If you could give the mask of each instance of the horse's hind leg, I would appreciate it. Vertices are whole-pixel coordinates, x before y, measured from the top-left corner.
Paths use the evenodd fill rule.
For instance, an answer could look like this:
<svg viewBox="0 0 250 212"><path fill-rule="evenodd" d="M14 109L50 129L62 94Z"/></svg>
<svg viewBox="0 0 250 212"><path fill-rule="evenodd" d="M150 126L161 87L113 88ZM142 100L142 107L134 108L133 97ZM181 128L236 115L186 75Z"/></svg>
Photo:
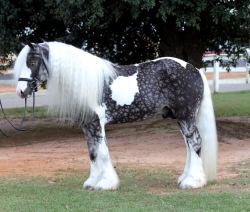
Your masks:
<svg viewBox="0 0 250 212"><path fill-rule="evenodd" d="M200 157L201 145L202 140L200 136L199 132L195 124L195 121L191 120L179 120L178 122L186 144L187 152L187 157L185 166L183 174L179 177L178 182L179 186L182 188L198 188L204 186L206 183L206 179L205 174L203 168L202 161Z"/></svg>
<svg viewBox="0 0 250 212"><path fill-rule="evenodd" d="M88 179L84 183L83 187L89 189L96 189L109 190L116 189L119 185L119 179L113 166L110 157L106 141L105 133L104 128L104 123L97 118L90 123L83 126L83 130L86 138L89 152L90 160L90 175Z"/></svg>

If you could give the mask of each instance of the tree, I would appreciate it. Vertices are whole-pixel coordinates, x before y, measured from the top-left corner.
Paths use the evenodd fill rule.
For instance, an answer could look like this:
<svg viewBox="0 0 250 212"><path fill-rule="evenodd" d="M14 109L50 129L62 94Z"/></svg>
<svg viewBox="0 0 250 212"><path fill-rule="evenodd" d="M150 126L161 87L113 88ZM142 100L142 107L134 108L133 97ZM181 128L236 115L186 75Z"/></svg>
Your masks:
<svg viewBox="0 0 250 212"><path fill-rule="evenodd" d="M230 54L235 53L239 53L243 46L249 45L250 31L250 0L188 0L184 1L178 0L123 0L119 1L111 0L63 0L22 0L24 1L12 0L6 1L0 0L0 21L1 25L0 36L1 40L0 45L0 54L3 55L17 50L20 40L24 41L28 39L35 42L42 38L46 40L57 40L66 42L85 49L113 61L125 64L139 62L159 56L172 56L180 58L195 64L198 68L201 64L202 53L209 48L218 51L225 51Z"/></svg>

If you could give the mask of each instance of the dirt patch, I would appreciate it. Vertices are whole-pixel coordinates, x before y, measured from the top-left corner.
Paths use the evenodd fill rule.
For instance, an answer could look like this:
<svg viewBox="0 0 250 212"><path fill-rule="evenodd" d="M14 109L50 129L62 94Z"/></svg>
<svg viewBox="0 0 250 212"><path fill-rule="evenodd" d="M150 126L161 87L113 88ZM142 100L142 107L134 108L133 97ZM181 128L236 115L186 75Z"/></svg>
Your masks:
<svg viewBox="0 0 250 212"><path fill-rule="evenodd" d="M250 127L249 129L250 124L246 122L238 122L225 120L221 120L217 122L217 129L219 133L219 140L222 142L227 142L228 138L238 139L239 140L243 140L249 138L250 138Z"/></svg>
<svg viewBox="0 0 250 212"><path fill-rule="evenodd" d="M246 76L246 72L220 72L219 77L221 79L234 79L245 78ZM206 72L205 74L208 80L209 78L209 80L213 79L213 77L214 73L212 72Z"/></svg>
<svg viewBox="0 0 250 212"><path fill-rule="evenodd" d="M8 85L0 84L0 93L15 92L16 86L14 85Z"/></svg>
<svg viewBox="0 0 250 212"><path fill-rule="evenodd" d="M67 174L75 170L81 171L89 168L89 163L87 147L80 129L65 127L59 127L53 119L44 119L33 122L31 121L26 122L28 128L33 129L25 132L14 132L2 119L0 122L1 128L12 136L6 138L0 135L0 176L18 175L29 176L54 176ZM174 120L164 120L157 117L145 121L119 125L112 125L107 127L107 134L109 143L109 147L113 162L116 167L164 167L175 171L175 173L181 174L185 162L186 156L185 146L177 125ZM219 178L223 178L233 176L238 173L233 172L231 167L242 161L250 159L250 122L246 121L239 121L227 119L222 119L217 122L219 138L220 140L219 146L218 173ZM17 123L21 120L15 119L14 122Z"/></svg>

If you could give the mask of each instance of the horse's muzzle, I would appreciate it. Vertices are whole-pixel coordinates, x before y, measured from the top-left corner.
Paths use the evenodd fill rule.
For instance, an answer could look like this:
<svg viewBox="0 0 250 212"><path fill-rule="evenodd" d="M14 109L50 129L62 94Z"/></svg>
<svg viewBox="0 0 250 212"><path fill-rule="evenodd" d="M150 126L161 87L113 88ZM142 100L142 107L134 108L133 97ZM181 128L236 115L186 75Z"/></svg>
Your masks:
<svg viewBox="0 0 250 212"><path fill-rule="evenodd" d="M28 86L23 92L21 89L19 97L20 96L22 98L26 98L32 94L32 89Z"/></svg>
<svg viewBox="0 0 250 212"><path fill-rule="evenodd" d="M21 82L19 81L27 83L24 89L24 86L19 86L19 88L17 88L17 94L22 98L26 98L32 94L32 92L37 92L38 88L37 87L37 80L35 78L29 79L31 78L19 78L18 81Z"/></svg>

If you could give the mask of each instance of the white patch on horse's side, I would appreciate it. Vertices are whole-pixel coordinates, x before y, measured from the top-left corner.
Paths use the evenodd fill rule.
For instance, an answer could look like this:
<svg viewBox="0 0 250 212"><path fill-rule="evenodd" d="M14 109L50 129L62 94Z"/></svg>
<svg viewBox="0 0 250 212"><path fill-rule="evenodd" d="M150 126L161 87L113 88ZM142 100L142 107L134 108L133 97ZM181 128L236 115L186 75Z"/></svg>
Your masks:
<svg viewBox="0 0 250 212"><path fill-rule="evenodd" d="M152 61L158 61L164 59L168 59L173 60L178 63L185 68L186 68L187 62L184 61L180 59L172 57L160 57L162 58L158 58Z"/></svg>
<svg viewBox="0 0 250 212"><path fill-rule="evenodd" d="M127 77L123 76L120 76L116 78L110 86L112 93L112 99L117 102L117 105L122 105L120 106L126 105L130 105L134 100L136 93L139 93L139 91L137 79L137 74L139 73L134 73L136 74Z"/></svg>
<svg viewBox="0 0 250 212"><path fill-rule="evenodd" d="M106 107L107 106L103 105L95 109L96 112L100 120L101 127L102 137L99 141L96 160L93 162L91 162L91 165L90 174L89 178L85 181L84 186L86 188L90 187L94 189L109 190L117 189L119 185L119 179L115 170L112 164L110 157L109 152L106 141L105 130L104 128L107 121L105 114Z"/></svg>
<svg viewBox="0 0 250 212"><path fill-rule="evenodd" d="M201 159L194 150L192 146L191 145L189 146L190 150L190 156L189 167L187 171L186 175L179 184L180 188L186 189L191 188L198 188L203 187L206 183L206 179Z"/></svg>

